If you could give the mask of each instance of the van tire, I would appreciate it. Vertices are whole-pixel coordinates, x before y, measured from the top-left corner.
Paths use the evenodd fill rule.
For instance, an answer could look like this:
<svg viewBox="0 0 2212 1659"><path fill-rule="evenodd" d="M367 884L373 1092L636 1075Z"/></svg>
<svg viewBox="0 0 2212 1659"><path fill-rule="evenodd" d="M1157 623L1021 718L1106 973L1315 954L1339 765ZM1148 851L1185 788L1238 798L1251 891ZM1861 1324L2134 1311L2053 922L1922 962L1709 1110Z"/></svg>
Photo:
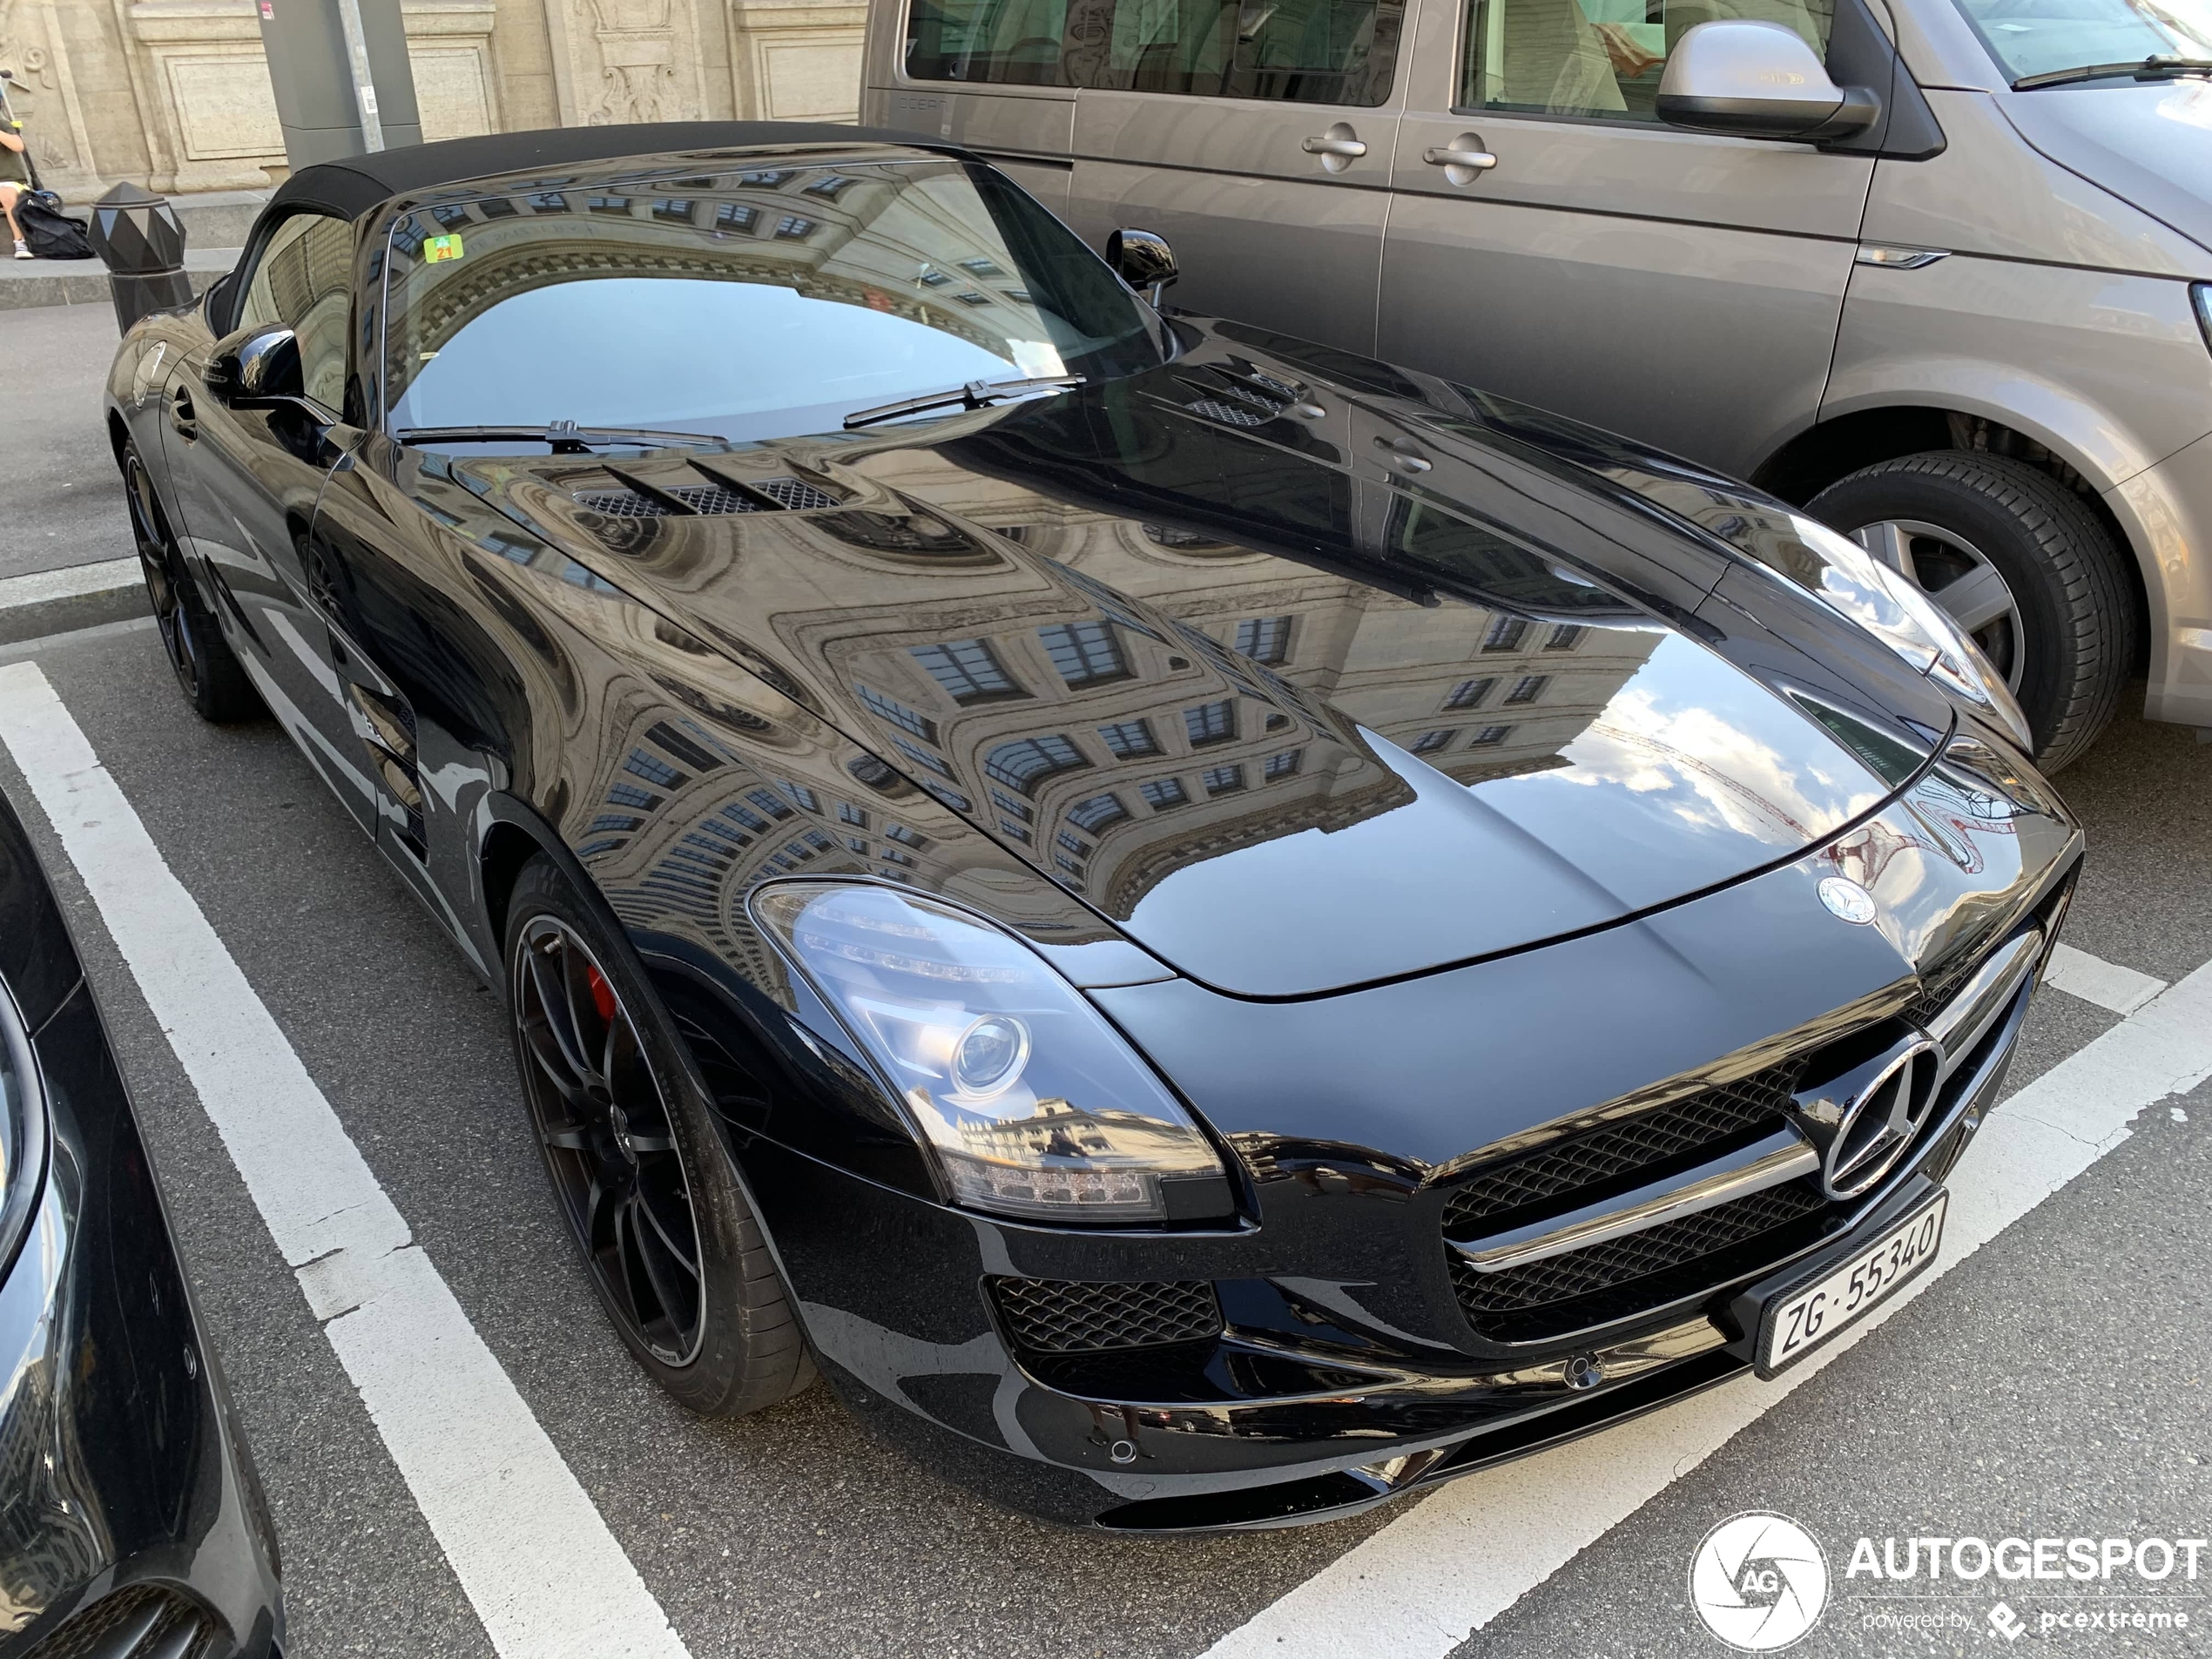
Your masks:
<svg viewBox="0 0 2212 1659"><path fill-rule="evenodd" d="M2141 628L2134 591L2114 538L2079 495L2021 461L1978 452L1932 451L1885 462L1850 475L1816 496L1807 510L1845 535L1885 522L1914 521L1954 533L2001 575L2017 605L2021 664L2015 692L2032 728L2039 765L2054 773L2076 760L2115 715L2129 677Z"/></svg>

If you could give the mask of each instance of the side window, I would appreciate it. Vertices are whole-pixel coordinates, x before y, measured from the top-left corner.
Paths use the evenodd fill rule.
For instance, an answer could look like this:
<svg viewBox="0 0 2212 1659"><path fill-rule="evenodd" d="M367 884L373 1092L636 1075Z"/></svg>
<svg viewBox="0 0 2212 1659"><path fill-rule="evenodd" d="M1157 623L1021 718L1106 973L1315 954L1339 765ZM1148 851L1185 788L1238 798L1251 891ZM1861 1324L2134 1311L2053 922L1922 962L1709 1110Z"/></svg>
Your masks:
<svg viewBox="0 0 2212 1659"><path fill-rule="evenodd" d="M1376 106L1388 99L1396 69L1404 10L1402 0L1072 0L1069 24L1069 78L1078 85L1118 90L1361 106Z"/></svg>
<svg viewBox="0 0 2212 1659"><path fill-rule="evenodd" d="M1066 85L1062 51L1068 27L1069 0L914 0L908 15L907 73L914 78L989 84Z"/></svg>
<svg viewBox="0 0 2212 1659"><path fill-rule="evenodd" d="M1666 57L1684 31L1716 18L1778 22L1798 34L1824 57L1833 16L1833 0L1474 0L1474 21L1467 34L1458 108L1463 111L1496 110L1656 123L1655 102Z"/></svg>
<svg viewBox="0 0 2212 1659"><path fill-rule="evenodd" d="M914 78L993 84L1026 84L1362 106L1379 105L1389 98L1397 64L1405 0L914 0L908 20L907 72Z"/></svg>
<svg viewBox="0 0 2212 1659"><path fill-rule="evenodd" d="M322 215L301 214L285 221L271 237L253 274L239 317L239 327L280 325L291 328L298 340L307 395L333 411L343 407L350 291L353 235L348 222Z"/></svg>

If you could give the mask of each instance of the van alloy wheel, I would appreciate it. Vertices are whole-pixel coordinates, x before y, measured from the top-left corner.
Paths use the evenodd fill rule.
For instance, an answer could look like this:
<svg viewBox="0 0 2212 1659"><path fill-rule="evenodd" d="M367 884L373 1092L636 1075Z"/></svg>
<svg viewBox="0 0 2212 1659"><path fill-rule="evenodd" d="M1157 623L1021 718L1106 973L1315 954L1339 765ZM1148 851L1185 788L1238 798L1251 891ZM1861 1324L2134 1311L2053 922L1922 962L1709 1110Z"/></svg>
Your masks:
<svg viewBox="0 0 2212 1659"><path fill-rule="evenodd" d="M1917 519L1889 519L1860 527L1851 536L1883 563L1911 580L1975 643L2015 693L2020 690L2025 662L2020 603L2001 573L1987 556L1957 532Z"/></svg>

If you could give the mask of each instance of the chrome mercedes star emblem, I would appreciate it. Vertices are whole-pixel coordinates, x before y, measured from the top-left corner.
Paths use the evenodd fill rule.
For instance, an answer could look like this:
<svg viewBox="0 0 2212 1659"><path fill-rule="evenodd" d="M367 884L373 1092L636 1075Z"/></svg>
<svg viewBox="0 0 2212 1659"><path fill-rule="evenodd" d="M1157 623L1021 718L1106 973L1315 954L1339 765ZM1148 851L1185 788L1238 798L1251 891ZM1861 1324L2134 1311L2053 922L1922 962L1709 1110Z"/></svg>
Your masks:
<svg viewBox="0 0 2212 1659"><path fill-rule="evenodd" d="M1871 923L1877 914L1878 907L1872 894L1858 883L1844 877L1833 876L1822 880L1817 886L1818 898L1830 912L1846 922L1861 925Z"/></svg>

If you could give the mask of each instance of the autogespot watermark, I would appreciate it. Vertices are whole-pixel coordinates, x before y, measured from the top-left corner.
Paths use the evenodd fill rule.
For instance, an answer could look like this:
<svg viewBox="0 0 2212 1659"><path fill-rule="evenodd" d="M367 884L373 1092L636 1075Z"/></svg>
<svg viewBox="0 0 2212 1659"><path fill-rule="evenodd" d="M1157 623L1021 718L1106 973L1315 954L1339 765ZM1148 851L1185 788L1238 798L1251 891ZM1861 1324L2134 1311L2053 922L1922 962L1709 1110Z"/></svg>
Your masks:
<svg viewBox="0 0 2212 1659"><path fill-rule="evenodd" d="M2120 1537L1859 1536L1851 1545L1840 1582L1832 1581L1827 1554L1806 1527L1784 1515L1754 1511L1731 1517L1708 1533L1691 1558L1690 1601L1708 1632L1740 1652L1770 1652L1791 1646L1828 1617L1875 1635L1975 1636L2006 1647L2031 1634L2045 1638L2188 1633L2200 1574L2212 1568L2207 1539L2151 1535ZM1993 1604L1986 1598L1998 1583L2010 1587Z"/></svg>

